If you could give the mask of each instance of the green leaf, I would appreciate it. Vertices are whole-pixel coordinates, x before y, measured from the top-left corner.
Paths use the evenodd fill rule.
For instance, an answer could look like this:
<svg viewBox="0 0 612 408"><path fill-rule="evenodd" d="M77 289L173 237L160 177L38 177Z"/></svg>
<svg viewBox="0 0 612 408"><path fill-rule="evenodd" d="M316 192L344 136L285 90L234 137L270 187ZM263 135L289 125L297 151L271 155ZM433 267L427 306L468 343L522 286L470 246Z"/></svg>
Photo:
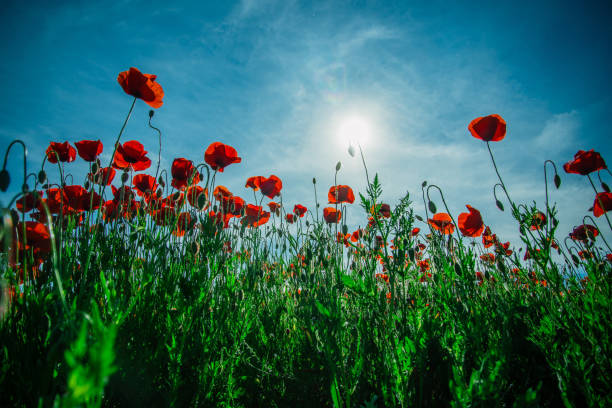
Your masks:
<svg viewBox="0 0 612 408"><path fill-rule="evenodd" d="M315 305L320 313L325 316L329 318L331 318L331 312L322 304L317 300L315 300Z"/></svg>

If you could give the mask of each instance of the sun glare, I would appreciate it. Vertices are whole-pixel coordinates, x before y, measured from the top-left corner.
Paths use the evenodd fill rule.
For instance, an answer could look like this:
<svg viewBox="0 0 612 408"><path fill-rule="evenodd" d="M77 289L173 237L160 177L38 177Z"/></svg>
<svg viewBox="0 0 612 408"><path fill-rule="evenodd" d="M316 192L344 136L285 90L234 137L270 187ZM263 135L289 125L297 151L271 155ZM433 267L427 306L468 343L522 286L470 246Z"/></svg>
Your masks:
<svg viewBox="0 0 612 408"><path fill-rule="evenodd" d="M355 146L359 145L363 146L366 145L371 134L371 127L368 120L361 116L354 115L345 118L341 120L338 129L338 133L337 133L339 141L343 146L347 146L351 145Z"/></svg>

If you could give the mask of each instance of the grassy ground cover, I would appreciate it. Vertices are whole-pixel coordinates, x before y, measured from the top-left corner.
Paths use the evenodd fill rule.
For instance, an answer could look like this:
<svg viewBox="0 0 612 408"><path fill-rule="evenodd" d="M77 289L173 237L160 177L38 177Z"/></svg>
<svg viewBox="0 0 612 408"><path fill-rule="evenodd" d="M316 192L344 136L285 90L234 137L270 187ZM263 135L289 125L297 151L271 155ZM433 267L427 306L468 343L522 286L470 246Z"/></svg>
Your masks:
<svg viewBox="0 0 612 408"><path fill-rule="evenodd" d="M51 143L42 169L29 176L24 167L23 186L2 211L2 303L0 311L0 406L353 406L554 407L611 406L611 251L597 223L609 227L608 213L612 202L606 183L596 188L591 174L608 170L597 152L581 152L564 166L565 172L583 174L595 189L594 214L572 231L557 232L556 209L547 202L540 209L511 201L500 173L495 204L517 220L524 250L509 247L486 226L476 208L454 217L438 210L436 204L447 206L437 186L422 183L422 197L403 197L394 209L381 201L382 188L377 176L368 175L368 190L356 195L348 185L313 186L314 194L327 191L315 208L282 204L282 181L275 176L249 178L245 184L255 192L251 205L221 185L223 167L241 162L235 149L218 142L209 145L201 165L178 157L170 170L152 171L151 161L138 141L121 142L128 114L107 167L100 164L101 142ZM124 91L156 108L162 105L163 89L153 78L133 69L118 76ZM497 114L473 120L469 131L488 146L505 136L505 122ZM78 151L79 160L89 161L90 174L67 176ZM346 213L362 209L364 229L349 230ZM15 175L2 168L0 186L5 192ZM416 214L411 207L413 199L424 200L427 214ZM553 162L547 167L557 189L562 181ZM45 166L58 166L59 180L48 180ZM82 177L82 184L67 184Z"/></svg>

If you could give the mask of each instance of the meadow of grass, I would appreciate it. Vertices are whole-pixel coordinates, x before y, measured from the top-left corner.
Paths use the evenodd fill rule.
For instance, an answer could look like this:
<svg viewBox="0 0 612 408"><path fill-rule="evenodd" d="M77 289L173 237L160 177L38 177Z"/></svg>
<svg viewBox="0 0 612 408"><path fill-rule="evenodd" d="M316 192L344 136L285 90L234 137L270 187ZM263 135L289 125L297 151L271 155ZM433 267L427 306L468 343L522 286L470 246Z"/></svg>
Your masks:
<svg viewBox="0 0 612 408"><path fill-rule="evenodd" d="M593 217L587 215L574 230L557 232L556 209L547 202L540 209L511 201L489 145L505 137L505 122L497 114L475 119L469 127L476 143L486 143L499 183L494 187L496 206L516 220L524 249L512 248L487 227L475 208L456 217L435 208L446 203L438 187L424 182L421 197L403 197L394 209L381 201L382 189L377 176L366 173L369 188L356 197L349 185L320 186L313 180L316 208L290 207L282 203L282 181L275 176L248 178L246 185L254 190L252 205L222 186L223 168L241 162L234 148L215 141L206 151L202 165L178 157L169 171L154 167L138 141L121 142L128 112L107 168L100 162L101 142L77 141L79 160L90 162L88 175L69 174L77 151L68 143L50 143L42 168L29 175L24 144L17 140L7 149L14 155L23 146L24 175L0 171L0 190L16 182L23 185L2 210L2 302L0 306L0 406L159 406L468 407L603 407L612 405L612 368L610 334L612 319L611 251L595 219L608 229L612 197L605 182L598 190L591 176L608 170L597 152L580 152L564 166L565 172L580 174L592 184L594 190ZM163 90L153 77L132 69L118 75L123 91L157 109L162 104ZM364 229L348 231L347 208L362 212ZM544 163L555 188L562 183L554 163ZM412 200L424 201L426 214L415 214ZM48 180L49 165L58 167L59 180Z"/></svg>

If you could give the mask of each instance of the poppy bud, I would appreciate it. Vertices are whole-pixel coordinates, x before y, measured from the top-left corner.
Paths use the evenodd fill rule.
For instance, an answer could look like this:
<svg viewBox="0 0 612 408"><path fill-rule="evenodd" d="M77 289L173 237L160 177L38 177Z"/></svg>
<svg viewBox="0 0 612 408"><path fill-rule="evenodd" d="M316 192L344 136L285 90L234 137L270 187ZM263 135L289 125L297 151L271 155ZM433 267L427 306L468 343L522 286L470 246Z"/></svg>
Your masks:
<svg viewBox="0 0 612 408"><path fill-rule="evenodd" d="M355 155L355 150L353 146L351 145L353 144L349 145L348 152L351 157L354 157Z"/></svg>
<svg viewBox="0 0 612 408"><path fill-rule="evenodd" d="M432 213L436 213L437 211L437 209L435 205L432 201L429 201L428 204L429 209Z"/></svg>
<svg viewBox="0 0 612 408"><path fill-rule="evenodd" d="M154 110L150 110L149 113L149 118L153 118L153 117L155 113L155 112Z"/></svg>
<svg viewBox="0 0 612 408"><path fill-rule="evenodd" d="M341 161L337 162L336 167L336 172L340 170L341 168L341 162L339 162Z"/></svg>
<svg viewBox="0 0 612 408"><path fill-rule="evenodd" d="M415 218L420 221L423 222L423 218L419 215L415 215Z"/></svg>
<svg viewBox="0 0 612 408"><path fill-rule="evenodd" d="M13 225L17 225L19 222L19 216L18 212L14 209L11 209L10 216L11 214L11 218Z"/></svg>
<svg viewBox="0 0 612 408"><path fill-rule="evenodd" d="M200 210L201 210L206 206L207 202L207 200L205 194L200 194L197 201L197 205Z"/></svg>
<svg viewBox="0 0 612 408"><path fill-rule="evenodd" d="M203 173L199 173L199 178L201 181L204 177Z"/></svg>
<svg viewBox="0 0 612 408"><path fill-rule="evenodd" d="M93 174L97 173L99 169L99 165L97 163L93 163L91 167L91 170Z"/></svg>
<svg viewBox="0 0 612 408"><path fill-rule="evenodd" d="M426 187L427 185L427 181L423 181L422 184L422 188Z"/></svg>
<svg viewBox="0 0 612 408"><path fill-rule="evenodd" d="M43 171L45 170L41 170L38 174L38 182L42 184L43 183L44 183L47 177L45 172Z"/></svg>
<svg viewBox="0 0 612 408"><path fill-rule="evenodd" d="M560 186L561 184L561 179L559 175L557 174L555 174L554 181L555 186L558 190Z"/></svg>
<svg viewBox="0 0 612 408"><path fill-rule="evenodd" d="M22 191L23 193L27 193L29 191L29 187L27 183L24 183L22 186Z"/></svg>
<svg viewBox="0 0 612 408"><path fill-rule="evenodd" d="M180 197L180 192L177 191L177 192L173 194L172 199L174 201L178 201Z"/></svg>
<svg viewBox="0 0 612 408"><path fill-rule="evenodd" d="M217 213L218 208L216 204L213 206L213 212L216 213Z"/></svg>
<svg viewBox="0 0 612 408"><path fill-rule="evenodd" d="M314 184L316 184L316 178L313 177L312 182Z"/></svg>
<svg viewBox="0 0 612 408"><path fill-rule="evenodd" d="M165 187L165 182L162 176L160 176L158 180L158 184L163 188Z"/></svg>
<svg viewBox="0 0 612 408"><path fill-rule="evenodd" d="M88 189L89 191L90 185L89 181L85 181L84 186L84 187L87 191Z"/></svg>
<svg viewBox="0 0 612 408"><path fill-rule="evenodd" d="M308 220L305 221L306 227L310 227L308 226L310 225Z"/></svg>
<svg viewBox="0 0 612 408"><path fill-rule="evenodd" d="M347 234L348 230L348 228L346 224L345 223L342 227L342 232L345 236Z"/></svg>
<svg viewBox="0 0 612 408"><path fill-rule="evenodd" d="M156 192L156 196L159 198L163 195L163 191L160 187Z"/></svg>
<svg viewBox="0 0 612 408"><path fill-rule="evenodd" d="M608 185L604 182L603 183L602 181L601 186L604 191L609 193L610 191L610 189Z"/></svg>
<svg viewBox="0 0 612 408"><path fill-rule="evenodd" d="M5 169L3 169L0 173L0 189L2 192L6 192L10 183L10 176L9 172Z"/></svg>
<svg viewBox="0 0 612 408"><path fill-rule="evenodd" d="M496 205L500 211L504 211L504 207L501 201L500 200L496 200Z"/></svg>
<svg viewBox="0 0 612 408"><path fill-rule="evenodd" d="M576 265L578 265L580 261L579 260L577 256L573 254L572 253L571 257L573 261Z"/></svg>
<svg viewBox="0 0 612 408"><path fill-rule="evenodd" d="M124 184L128 181L129 177L129 174L127 172L123 172L121 176L121 180L122 184Z"/></svg>

